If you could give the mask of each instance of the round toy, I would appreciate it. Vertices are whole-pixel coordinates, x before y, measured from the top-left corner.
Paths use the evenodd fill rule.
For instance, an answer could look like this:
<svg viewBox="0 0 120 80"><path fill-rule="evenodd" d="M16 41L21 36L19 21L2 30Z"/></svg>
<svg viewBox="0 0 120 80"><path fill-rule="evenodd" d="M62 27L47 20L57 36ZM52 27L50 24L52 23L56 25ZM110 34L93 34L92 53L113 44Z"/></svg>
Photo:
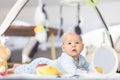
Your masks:
<svg viewBox="0 0 120 80"><path fill-rule="evenodd" d="M98 0L86 0L87 4L94 7L97 6L98 2Z"/></svg>

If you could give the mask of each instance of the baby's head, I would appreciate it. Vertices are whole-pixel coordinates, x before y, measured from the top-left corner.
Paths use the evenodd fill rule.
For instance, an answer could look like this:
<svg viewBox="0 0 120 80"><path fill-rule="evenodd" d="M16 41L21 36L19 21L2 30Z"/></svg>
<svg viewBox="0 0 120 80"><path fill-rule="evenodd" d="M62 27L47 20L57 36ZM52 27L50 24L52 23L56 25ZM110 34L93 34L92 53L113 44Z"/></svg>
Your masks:
<svg viewBox="0 0 120 80"><path fill-rule="evenodd" d="M63 52L64 52L73 57L77 56L82 52L84 45L82 41L82 40L81 36L72 31L71 31L64 33L62 41L62 48Z"/></svg>

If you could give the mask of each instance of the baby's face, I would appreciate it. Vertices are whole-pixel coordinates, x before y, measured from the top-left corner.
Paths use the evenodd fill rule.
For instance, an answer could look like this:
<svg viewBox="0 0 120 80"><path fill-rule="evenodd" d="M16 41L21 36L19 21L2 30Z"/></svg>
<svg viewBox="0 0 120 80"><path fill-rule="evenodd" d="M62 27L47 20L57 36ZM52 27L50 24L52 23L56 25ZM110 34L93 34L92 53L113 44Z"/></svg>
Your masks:
<svg viewBox="0 0 120 80"><path fill-rule="evenodd" d="M83 45L82 40L79 35L74 34L70 34L70 35L65 36L63 41L62 48L63 52L64 52L73 57L74 57L80 54L83 49Z"/></svg>

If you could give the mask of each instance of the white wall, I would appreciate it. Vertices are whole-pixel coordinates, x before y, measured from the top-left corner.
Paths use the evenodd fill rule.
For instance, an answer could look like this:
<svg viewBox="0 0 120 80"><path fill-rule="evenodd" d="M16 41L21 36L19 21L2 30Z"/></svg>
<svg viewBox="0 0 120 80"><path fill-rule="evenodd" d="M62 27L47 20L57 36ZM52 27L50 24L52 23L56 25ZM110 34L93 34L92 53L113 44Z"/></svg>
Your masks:
<svg viewBox="0 0 120 80"><path fill-rule="evenodd" d="M99 8L101 13L102 13L104 19L108 26L119 24L120 24L120 14L119 16L120 12L120 1L118 0L116 1L111 1L103 2L98 4L98 8ZM101 21L98 16L94 8L87 5L82 5L81 7L80 14L82 22L82 25L81 25L83 32L87 32L96 28L100 28L105 26L101 23ZM64 7L63 10L64 27L65 30L72 27L73 29L74 27L77 23L76 18L76 8L70 7ZM60 27L59 10L59 5L54 6L50 5L49 5L45 7L47 8L46 9L48 13L48 16L50 20L50 26L55 27ZM33 21L34 15L35 7L38 5L35 3L34 7L32 2L31 7L25 7L21 12L16 19L17 20L21 20L29 23L34 25L34 19ZM10 8L4 8L6 7L2 8L0 6L0 25L4 19L9 11L12 7L14 4L15 3L10 3L12 4L8 7ZM0 5L2 4L1 0L0 1ZM8 1L7 3L9 3ZM28 6L27 4L26 6ZM30 3L29 4L30 6Z"/></svg>

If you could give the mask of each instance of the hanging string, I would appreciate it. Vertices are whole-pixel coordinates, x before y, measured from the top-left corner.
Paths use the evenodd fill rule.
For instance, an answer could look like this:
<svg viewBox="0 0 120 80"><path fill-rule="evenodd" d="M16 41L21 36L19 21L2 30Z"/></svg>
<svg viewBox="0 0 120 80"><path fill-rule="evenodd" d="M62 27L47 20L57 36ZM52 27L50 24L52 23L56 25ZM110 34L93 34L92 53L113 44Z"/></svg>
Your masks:
<svg viewBox="0 0 120 80"><path fill-rule="evenodd" d="M62 36L64 32L63 31L63 27L62 29L63 25L63 21L62 12L63 6L61 4L60 9L60 28L62 28L58 31L60 38Z"/></svg>
<svg viewBox="0 0 120 80"><path fill-rule="evenodd" d="M77 10L78 10L77 14L78 12L78 25L79 25L81 21L80 18L79 13L80 15L80 4L78 4Z"/></svg>
<svg viewBox="0 0 120 80"><path fill-rule="evenodd" d="M63 26L63 22L62 11L63 6L61 6L60 9L60 26L62 27Z"/></svg>
<svg viewBox="0 0 120 80"><path fill-rule="evenodd" d="M47 12L46 13L45 6L46 6L46 4L42 4L42 11L44 14L45 15L45 24L43 29L45 28L46 31L48 31L48 26L49 26L49 23L48 23L48 15L47 15ZM36 42L32 48L30 52L29 57L32 58L36 53L38 51L38 48L40 43L39 41ZM48 36L48 35L47 35ZM48 38L48 37L47 37ZM48 40L48 39L47 39Z"/></svg>
<svg viewBox="0 0 120 80"><path fill-rule="evenodd" d="M42 12L44 13L45 17L45 23L46 31L48 31L49 21L48 22L48 17L47 13L45 9L46 4L43 4L42 7Z"/></svg>
<svg viewBox="0 0 120 80"><path fill-rule="evenodd" d="M105 32L103 32L103 40L101 44L101 46L106 46L105 34Z"/></svg>
<svg viewBox="0 0 120 80"><path fill-rule="evenodd" d="M111 41L111 45L114 49L114 46L111 34L110 33L108 27L103 18L98 8L97 7L96 5L95 8L98 13L98 14L102 21L106 29L106 32L109 37L110 43ZM94 1L92 0L91 1L94 5ZM109 34L108 35L108 33L109 33Z"/></svg>

